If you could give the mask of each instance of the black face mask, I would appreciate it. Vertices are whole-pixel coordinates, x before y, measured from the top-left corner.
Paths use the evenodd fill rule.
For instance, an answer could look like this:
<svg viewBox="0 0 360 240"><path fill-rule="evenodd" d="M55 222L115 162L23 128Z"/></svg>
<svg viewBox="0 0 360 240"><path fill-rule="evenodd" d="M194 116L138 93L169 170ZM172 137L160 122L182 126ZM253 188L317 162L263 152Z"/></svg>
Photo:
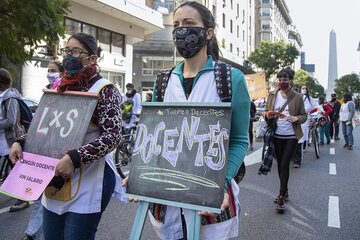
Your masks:
<svg viewBox="0 0 360 240"><path fill-rule="evenodd" d="M206 29L205 29L201 27L180 27L173 30L173 40L176 47L180 55L184 58L191 58L197 54L206 43Z"/></svg>
<svg viewBox="0 0 360 240"><path fill-rule="evenodd" d="M335 102L336 100L336 98L332 98L331 101L331 102Z"/></svg>

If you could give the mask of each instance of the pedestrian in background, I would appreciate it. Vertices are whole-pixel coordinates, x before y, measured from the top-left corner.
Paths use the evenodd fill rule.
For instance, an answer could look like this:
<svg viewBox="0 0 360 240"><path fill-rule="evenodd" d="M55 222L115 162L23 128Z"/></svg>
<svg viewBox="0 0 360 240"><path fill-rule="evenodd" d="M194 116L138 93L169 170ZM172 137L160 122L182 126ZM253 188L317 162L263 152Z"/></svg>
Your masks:
<svg viewBox="0 0 360 240"><path fill-rule="evenodd" d="M327 104L325 102L325 97L323 96L322 95L319 99L318 104L319 104L318 108L315 108L309 112L312 113L319 111L320 115L318 118L319 125L320 139L320 144L323 145L324 143L324 135L325 135L327 140L327 144L330 144L330 135L329 131L330 121L330 116L329 116L332 112L333 111L331 107Z"/></svg>
<svg viewBox="0 0 360 240"><path fill-rule="evenodd" d="M253 122L257 121L256 120L255 116L256 114L256 106L253 100L252 102L251 100L250 105L251 103L250 108L250 114L249 131L249 143L250 141L249 150L252 151L253 151Z"/></svg>
<svg viewBox="0 0 360 240"><path fill-rule="evenodd" d="M278 196L273 200L276 204L276 211L282 214L285 210L285 201L289 201L288 186L290 161L294 153L298 140L302 139L303 133L301 128L301 124L307 121L307 115L305 111L304 102L301 95L292 90L292 86L295 73L291 68L285 68L280 70L277 75L279 88L269 94L264 113L266 114L268 119L273 119L276 128L274 136L274 146L276 155L278 170L278 174L280 182L280 191ZM274 115L269 115L267 111L281 112L287 117L282 118L278 118Z"/></svg>
<svg viewBox="0 0 360 240"><path fill-rule="evenodd" d="M344 137L345 143L344 148L348 148L349 150L353 150L353 146L354 142L352 131L353 131L352 120L355 113L355 105L352 101L352 97L349 93L345 93L347 94L344 94L344 104L342 104L340 111L340 118L339 123L341 122L342 126L342 130Z"/></svg>
<svg viewBox="0 0 360 240"><path fill-rule="evenodd" d="M305 111L308 117L306 121L301 126L303 134L303 137L299 140L294 153L293 158L294 164L294 168L299 168L301 165L303 157L303 150L305 149L306 143L308 140L309 133L310 119L309 114L310 116L310 111L313 109L316 104L312 97L310 96L308 88L306 85L301 85L300 90L300 92L303 98L304 103Z"/></svg>
<svg viewBox="0 0 360 240"><path fill-rule="evenodd" d="M61 62L59 61L53 61L49 63L48 68L47 78L49 82L49 83L46 87L46 88L51 89L56 89L61 80L61 76L60 76L64 70L64 67L63 67Z"/></svg>
<svg viewBox="0 0 360 240"><path fill-rule="evenodd" d="M340 112L341 104L338 100L337 102L337 97L335 93L334 93L332 94L331 95L331 101L328 102L328 104L332 109L333 111L330 117L330 121L329 130L330 138L335 140L339 140L341 138L337 137L339 136L339 116Z"/></svg>
<svg viewBox="0 0 360 240"><path fill-rule="evenodd" d="M10 148L13 141L24 134L23 129L16 123L20 122L20 107L17 99L22 99L21 94L15 88L11 88L12 80L10 73L6 69L0 68L0 133L0 155L3 160L8 162L12 169L13 165L9 158ZM17 200L14 205L10 207L10 211L15 212L23 209L28 207L29 205L28 201Z"/></svg>
<svg viewBox="0 0 360 240"><path fill-rule="evenodd" d="M150 92L146 93L146 102L151 102L152 100L152 95L154 95Z"/></svg>

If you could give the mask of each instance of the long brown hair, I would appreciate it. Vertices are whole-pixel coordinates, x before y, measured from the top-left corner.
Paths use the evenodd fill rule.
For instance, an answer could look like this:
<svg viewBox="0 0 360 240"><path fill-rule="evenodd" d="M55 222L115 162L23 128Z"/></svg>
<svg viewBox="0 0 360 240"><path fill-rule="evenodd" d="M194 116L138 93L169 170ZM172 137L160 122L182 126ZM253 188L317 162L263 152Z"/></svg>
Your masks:
<svg viewBox="0 0 360 240"><path fill-rule="evenodd" d="M4 91L9 88L11 87L11 85L12 79L10 74L6 69L0 68L0 91Z"/></svg>

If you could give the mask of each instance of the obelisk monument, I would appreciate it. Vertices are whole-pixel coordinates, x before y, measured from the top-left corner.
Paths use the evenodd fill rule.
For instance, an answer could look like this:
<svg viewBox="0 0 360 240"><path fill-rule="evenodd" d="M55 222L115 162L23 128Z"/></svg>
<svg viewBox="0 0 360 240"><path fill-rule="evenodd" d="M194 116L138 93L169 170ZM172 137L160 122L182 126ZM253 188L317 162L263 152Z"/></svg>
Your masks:
<svg viewBox="0 0 360 240"><path fill-rule="evenodd" d="M333 29L330 33L329 50L329 56L328 75L328 84L326 98L328 100L332 99L331 98L331 94L334 93L335 85L335 80L338 79L337 62L337 53L336 38L336 34L334 30Z"/></svg>

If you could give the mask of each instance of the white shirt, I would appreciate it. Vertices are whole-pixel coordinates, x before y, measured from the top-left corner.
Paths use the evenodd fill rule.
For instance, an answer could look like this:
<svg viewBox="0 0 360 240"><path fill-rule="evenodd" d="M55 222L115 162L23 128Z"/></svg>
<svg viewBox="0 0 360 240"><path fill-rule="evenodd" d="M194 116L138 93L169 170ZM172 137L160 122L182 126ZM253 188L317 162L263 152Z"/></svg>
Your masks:
<svg viewBox="0 0 360 240"><path fill-rule="evenodd" d="M288 121L288 117L284 117L286 118L278 118L277 123L277 128L275 134L280 135L284 135L288 136L291 135L295 135L295 133L291 122ZM286 103L287 99L288 98L284 98L281 94L280 91L278 91L275 99L274 110L272 111L279 112L283 105ZM282 112L284 114L288 116L290 116L288 104Z"/></svg>
<svg viewBox="0 0 360 240"><path fill-rule="evenodd" d="M129 99L131 99L133 102L132 111L134 115L132 115L132 118L130 122L128 123L122 121L122 126L125 128L130 128L135 125L135 120L136 122L137 118L135 115L140 115L142 110L141 101L141 97L139 93L135 93L135 94L132 98L128 98L125 94L123 97L123 102L124 102Z"/></svg>

